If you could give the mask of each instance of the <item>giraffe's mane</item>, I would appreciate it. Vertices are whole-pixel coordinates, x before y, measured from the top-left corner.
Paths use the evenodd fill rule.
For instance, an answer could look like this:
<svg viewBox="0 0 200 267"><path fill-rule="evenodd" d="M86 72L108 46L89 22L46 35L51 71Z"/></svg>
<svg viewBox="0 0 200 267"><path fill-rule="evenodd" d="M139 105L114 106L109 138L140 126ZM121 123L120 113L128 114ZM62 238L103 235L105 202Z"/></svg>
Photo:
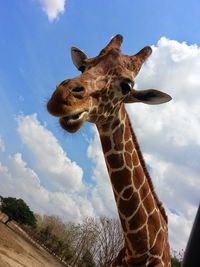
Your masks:
<svg viewBox="0 0 200 267"><path fill-rule="evenodd" d="M164 208L162 203L159 199L154 189L154 186L151 178L147 169L145 161L140 148L139 144L137 140L136 134L135 134L131 124L129 116L127 112L127 118L130 129L132 136L133 141L138 154L139 159L145 175L149 184L151 190L157 205L163 217L167 224L168 220L168 219Z"/></svg>

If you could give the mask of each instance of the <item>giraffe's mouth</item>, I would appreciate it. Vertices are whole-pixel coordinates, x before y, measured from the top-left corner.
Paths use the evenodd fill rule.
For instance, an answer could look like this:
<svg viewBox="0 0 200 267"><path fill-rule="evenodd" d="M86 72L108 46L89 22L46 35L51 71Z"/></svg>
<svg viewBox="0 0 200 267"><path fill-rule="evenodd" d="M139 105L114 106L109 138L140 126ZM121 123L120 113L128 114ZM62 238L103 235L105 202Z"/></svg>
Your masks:
<svg viewBox="0 0 200 267"><path fill-rule="evenodd" d="M62 128L67 131L72 133L78 131L86 120L87 120L88 116L88 111L83 111L81 112L77 112L71 115L66 116L62 117L61 117L59 121Z"/></svg>

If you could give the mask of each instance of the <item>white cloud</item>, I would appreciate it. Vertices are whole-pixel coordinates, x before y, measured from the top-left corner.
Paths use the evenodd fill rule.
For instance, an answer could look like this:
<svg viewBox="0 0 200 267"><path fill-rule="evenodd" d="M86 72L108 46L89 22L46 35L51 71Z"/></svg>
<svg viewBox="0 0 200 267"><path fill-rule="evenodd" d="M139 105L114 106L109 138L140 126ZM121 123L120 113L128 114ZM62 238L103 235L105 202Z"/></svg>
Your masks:
<svg viewBox="0 0 200 267"><path fill-rule="evenodd" d="M14 195L17 197L21 197L23 194L23 198L27 200L30 204L33 196L35 200L35 209L37 210L43 202L48 200L48 192L42 187L41 187L39 179L37 175L34 171L27 167L27 163L23 161L20 153L18 153L13 156L9 156L8 164L6 165L1 164L0 166L1 194L7 196Z"/></svg>
<svg viewBox="0 0 200 267"><path fill-rule="evenodd" d="M21 197L27 202L34 211L43 213L60 215L59 216L66 220L79 221L86 216L94 216L94 210L89 198L90 189L83 181L83 172L77 163L71 161L63 150L54 136L47 128L38 121L36 114L28 116L21 116L17 118L18 126L17 130L22 141L27 147L30 153L33 157L33 162L34 168L40 173L40 177L35 170L31 169L23 158L21 153L17 153L8 157L7 162L1 163L0 161L0 194L7 196ZM43 175L49 179L44 183Z"/></svg>
<svg viewBox="0 0 200 267"><path fill-rule="evenodd" d="M64 12L65 8L65 0L37 0L41 5L44 12L47 14L49 21L52 21L58 18L59 14L62 14Z"/></svg>
<svg viewBox="0 0 200 267"><path fill-rule="evenodd" d="M154 183L156 190L167 210L169 221L169 231L171 247L177 250L184 249L187 241L199 202L200 182L199 176L200 168L199 162L200 154L200 107L199 103L200 95L200 88L199 90L200 78L199 72L200 66L200 48L196 45L190 45L167 39L164 37L159 40L157 45L153 47L153 53L147 62L143 67L136 81L138 88L142 89L153 88L162 90L172 96L173 100L169 103L158 106L149 106L142 104L127 105L131 120L137 135ZM107 214L113 214L115 210L109 179L107 173L97 135L97 132L89 147L88 154L94 163L93 176L97 184L93 192L93 198L101 209L101 212ZM110 197L110 201L106 200Z"/></svg>
<svg viewBox="0 0 200 267"><path fill-rule="evenodd" d="M178 252L182 252L185 248L188 238L190 232L192 227L193 221L195 219L189 220L184 217L185 216L178 215L167 210L168 217L169 221L169 235L171 248L172 250L176 250Z"/></svg>
<svg viewBox="0 0 200 267"><path fill-rule="evenodd" d="M42 177L44 175L49 178L47 183L43 184L42 180L34 170L30 168L19 152L10 157L5 164L0 163L0 194L7 196L21 197L27 202L34 211L43 213L60 215L59 216L66 220L79 221L86 216L94 216L94 210L92 205L88 198L91 189L85 185L83 181L83 172L76 162L72 162L63 150L54 136L47 128L38 121L36 114L28 116L19 116L17 119L18 125L17 130L22 141L27 147L35 162L35 170L36 168Z"/></svg>
<svg viewBox="0 0 200 267"><path fill-rule="evenodd" d="M33 155L35 159L36 163L38 169L46 174L54 185L59 191L71 192L78 192L83 191L85 187L83 183L83 173L82 169L78 166L76 162L71 161L67 156L52 133L43 125L41 125L37 118L36 114L28 116L21 116L17 118L18 126L17 130L23 143L27 146Z"/></svg>
<svg viewBox="0 0 200 267"><path fill-rule="evenodd" d="M7 196L11 196L19 198L23 198L28 204L34 212L39 212L43 214L54 214L58 215L65 220L74 221L78 221L82 220L86 216L94 216L93 210L92 206L88 200L86 194L82 196L81 193L74 193L72 194L64 192L56 191L52 192L42 185L39 177L27 164L22 158L22 156L19 152L14 155L9 157L7 165L0 163L0 195Z"/></svg>

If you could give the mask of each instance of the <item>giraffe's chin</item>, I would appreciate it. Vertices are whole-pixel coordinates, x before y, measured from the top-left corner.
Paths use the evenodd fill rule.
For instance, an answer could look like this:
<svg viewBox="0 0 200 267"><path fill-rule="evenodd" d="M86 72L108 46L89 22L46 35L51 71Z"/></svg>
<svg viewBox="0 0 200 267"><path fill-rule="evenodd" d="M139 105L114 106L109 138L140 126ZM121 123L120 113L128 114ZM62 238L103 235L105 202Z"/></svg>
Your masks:
<svg viewBox="0 0 200 267"><path fill-rule="evenodd" d="M88 116L88 113L86 112L79 112L81 113L77 113L72 116L69 116L61 117L59 120L61 127L68 132L73 133L77 132L83 125L86 120Z"/></svg>

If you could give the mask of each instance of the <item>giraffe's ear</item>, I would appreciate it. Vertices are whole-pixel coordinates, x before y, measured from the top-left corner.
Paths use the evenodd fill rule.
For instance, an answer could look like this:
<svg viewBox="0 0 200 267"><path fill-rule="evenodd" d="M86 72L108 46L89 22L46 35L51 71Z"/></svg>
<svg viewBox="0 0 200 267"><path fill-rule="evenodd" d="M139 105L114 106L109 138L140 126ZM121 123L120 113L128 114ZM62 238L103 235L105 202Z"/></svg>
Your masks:
<svg viewBox="0 0 200 267"><path fill-rule="evenodd" d="M71 55L73 63L77 68L79 70L82 72L84 71L85 67L85 59L87 59L87 55L82 51L79 49L75 47L72 47L71 50Z"/></svg>
<svg viewBox="0 0 200 267"><path fill-rule="evenodd" d="M128 103L139 102L152 105L156 105L168 102L173 98L171 96L163 92L153 89L148 89L146 90L142 90L138 91L134 90L128 95L126 97L124 100L124 103Z"/></svg>
<svg viewBox="0 0 200 267"><path fill-rule="evenodd" d="M149 56L150 56L152 52L152 48L149 46L147 46L145 47L138 52L138 53L133 56L137 58L143 63Z"/></svg>
<svg viewBox="0 0 200 267"><path fill-rule="evenodd" d="M130 62L129 67L134 71L135 75L137 75L141 68L143 64L146 60L151 54L152 52L152 48L149 46L147 46L145 47L138 52L138 53L134 55L129 57L130 58Z"/></svg>

